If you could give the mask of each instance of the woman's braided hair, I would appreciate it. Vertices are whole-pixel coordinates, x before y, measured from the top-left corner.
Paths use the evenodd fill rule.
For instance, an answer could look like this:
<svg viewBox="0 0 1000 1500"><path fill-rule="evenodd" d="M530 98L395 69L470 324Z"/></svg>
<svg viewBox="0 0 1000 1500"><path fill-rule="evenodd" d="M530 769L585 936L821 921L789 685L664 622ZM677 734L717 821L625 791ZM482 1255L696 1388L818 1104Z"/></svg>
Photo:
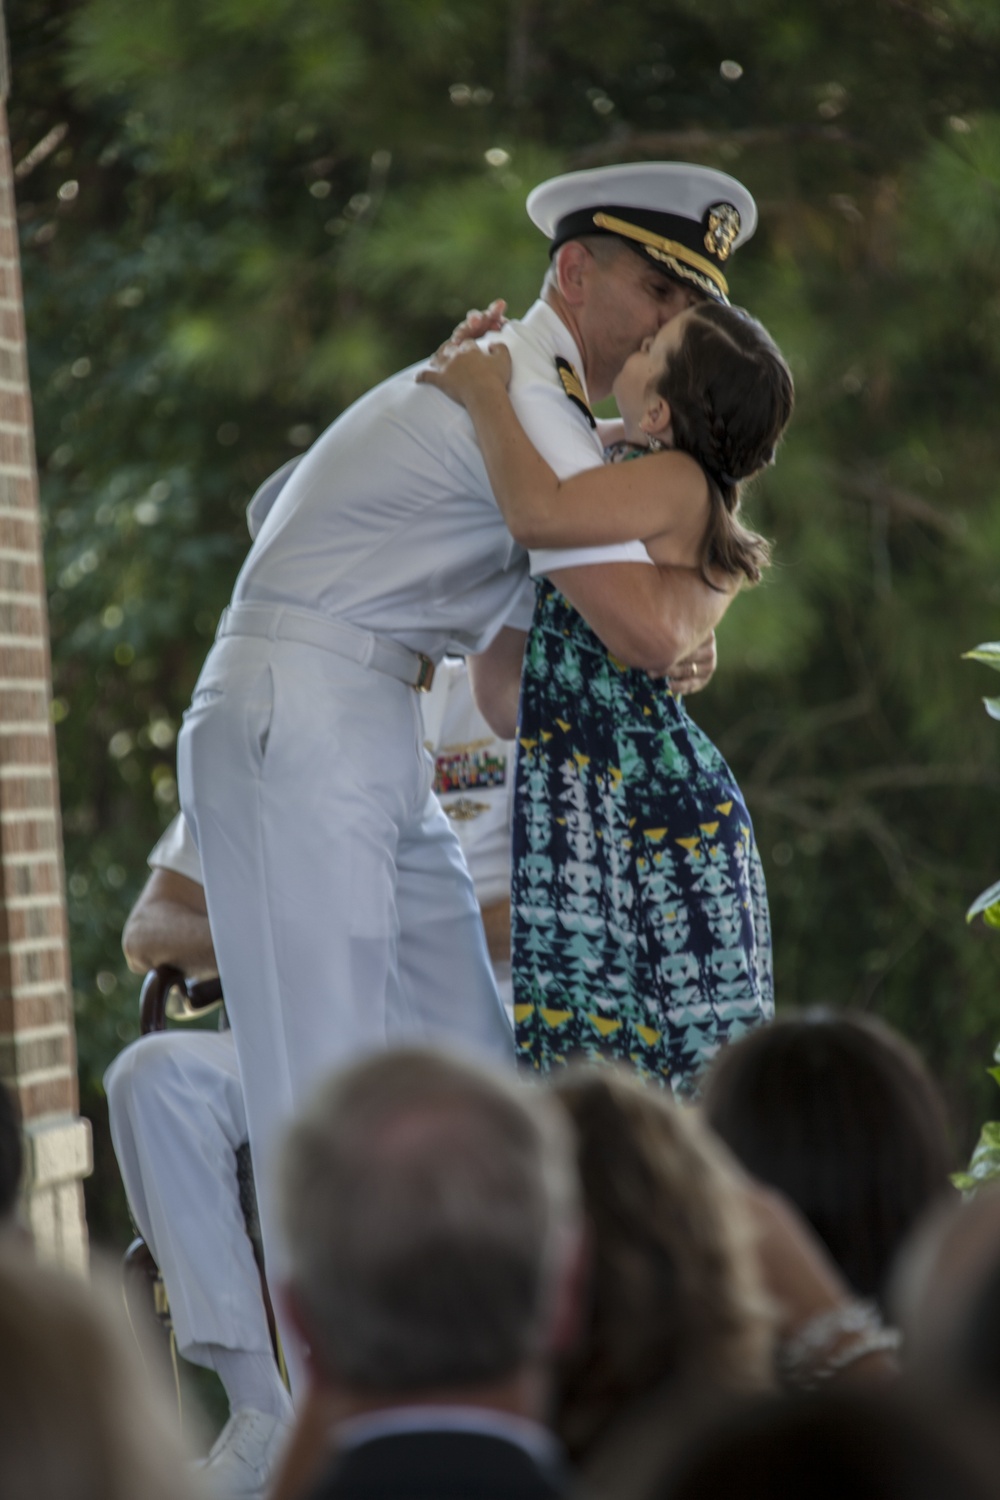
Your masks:
<svg viewBox="0 0 1000 1500"><path fill-rule="evenodd" d="M688 453L700 464L708 480L710 511L700 558L701 575L711 584L711 569L732 576L742 573L752 583L758 582L771 554L768 542L738 521L742 483L773 461L776 447L793 410L794 392L790 371L778 348L763 326L741 309L707 301L696 305L686 322L684 338L654 385L670 408L674 449Z"/></svg>

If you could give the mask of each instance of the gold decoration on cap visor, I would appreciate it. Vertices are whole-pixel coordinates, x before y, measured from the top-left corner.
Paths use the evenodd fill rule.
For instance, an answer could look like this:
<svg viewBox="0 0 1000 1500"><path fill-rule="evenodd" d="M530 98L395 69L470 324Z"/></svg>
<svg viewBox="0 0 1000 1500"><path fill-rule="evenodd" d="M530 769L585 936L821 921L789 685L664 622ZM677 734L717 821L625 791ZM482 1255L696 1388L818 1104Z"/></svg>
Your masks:
<svg viewBox="0 0 1000 1500"><path fill-rule="evenodd" d="M708 229L704 237L704 243L707 250L716 254L720 260L724 261L728 259L741 228L741 218L739 212L733 205L726 203L718 203L709 209Z"/></svg>
<svg viewBox="0 0 1000 1500"><path fill-rule="evenodd" d="M595 226L643 245L653 258L666 265L672 270L679 271L697 284L701 284L703 278L708 280L713 288L724 296L728 295L728 285L725 278L716 266L706 259L679 242L671 240L602 212L597 212L593 218Z"/></svg>

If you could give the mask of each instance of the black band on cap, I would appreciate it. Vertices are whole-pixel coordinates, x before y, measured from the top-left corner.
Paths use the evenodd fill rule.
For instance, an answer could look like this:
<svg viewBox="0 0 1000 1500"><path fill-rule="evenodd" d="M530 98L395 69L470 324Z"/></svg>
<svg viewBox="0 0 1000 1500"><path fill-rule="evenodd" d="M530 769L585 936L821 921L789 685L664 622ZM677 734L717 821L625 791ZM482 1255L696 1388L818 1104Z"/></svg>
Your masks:
<svg viewBox="0 0 1000 1500"><path fill-rule="evenodd" d="M586 209L573 212L559 221L551 245L552 252L568 240L589 234L612 232L595 226L595 215L601 214L618 219L662 237L676 241L693 252L706 254L702 243L704 232L702 225L688 218L663 212L611 205L595 205Z"/></svg>
<svg viewBox="0 0 1000 1500"><path fill-rule="evenodd" d="M732 206L719 204L708 210L700 222L666 212L609 205L574 211L559 221L550 248L551 255L567 241L595 234L608 235L619 239L672 278L696 287L709 297L722 302L728 302L728 285L721 268L739 231L739 215ZM721 210L724 226L721 230L715 221Z"/></svg>

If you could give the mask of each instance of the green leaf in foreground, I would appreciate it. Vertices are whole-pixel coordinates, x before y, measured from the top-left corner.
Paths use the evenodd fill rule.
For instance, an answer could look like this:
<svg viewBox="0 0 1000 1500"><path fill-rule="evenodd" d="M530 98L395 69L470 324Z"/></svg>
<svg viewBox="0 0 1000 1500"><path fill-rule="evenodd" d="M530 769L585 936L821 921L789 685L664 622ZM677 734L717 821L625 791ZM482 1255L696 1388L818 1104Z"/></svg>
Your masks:
<svg viewBox="0 0 1000 1500"><path fill-rule="evenodd" d="M979 1140L974 1150L967 1172L953 1174L952 1179L955 1186L964 1192L975 1191L985 1183L1000 1178L1000 1121L990 1121L983 1126Z"/></svg>
<svg viewBox="0 0 1000 1500"><path fill-rule="evenodd" d="M975 916L982 914L987 924L993 927L1000 926L1000 881L994 883L980 894L968 909L966 915L966 921L971 922Z"/></svg>
<svg viewBox="0 0 1000 1500"><path fill-rule="evenodd" d="M1000 642L986 642L973 649L962 654L962 659L979 661L1000 672Z"/></svg>

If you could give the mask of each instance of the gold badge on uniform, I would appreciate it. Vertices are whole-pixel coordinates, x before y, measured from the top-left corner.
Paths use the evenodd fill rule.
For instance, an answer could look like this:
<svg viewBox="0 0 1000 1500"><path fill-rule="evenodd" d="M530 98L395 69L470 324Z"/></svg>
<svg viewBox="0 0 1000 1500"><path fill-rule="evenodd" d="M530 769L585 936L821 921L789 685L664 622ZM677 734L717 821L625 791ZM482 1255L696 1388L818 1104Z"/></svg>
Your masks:
<svg viewBox="0 0 1000 1500"><path fill-rule="evenodd" d="M704 237L705 248L723 262L728 259L741 228L741 220L739 212L733 205L726 203L717 203L708 210L708 228Z"/></svg>
<svg viewBox="0 0 1000 1500"><path fill-rule="evenodd" d="M596 421L586 396L582 382L573 365L567 360L560 356L555 356L555 363L564 391L568 398L582 410L592 428L596 428Z"/></svg>
<svg viewBox="0 0 1000 1500"><path fill-rule="evenodd" d="M474 819L489 811L489 804L475 801L474 800L461 796L454 801L444 806L444 810L449 819L455 822L465 823Z"/></svg>

